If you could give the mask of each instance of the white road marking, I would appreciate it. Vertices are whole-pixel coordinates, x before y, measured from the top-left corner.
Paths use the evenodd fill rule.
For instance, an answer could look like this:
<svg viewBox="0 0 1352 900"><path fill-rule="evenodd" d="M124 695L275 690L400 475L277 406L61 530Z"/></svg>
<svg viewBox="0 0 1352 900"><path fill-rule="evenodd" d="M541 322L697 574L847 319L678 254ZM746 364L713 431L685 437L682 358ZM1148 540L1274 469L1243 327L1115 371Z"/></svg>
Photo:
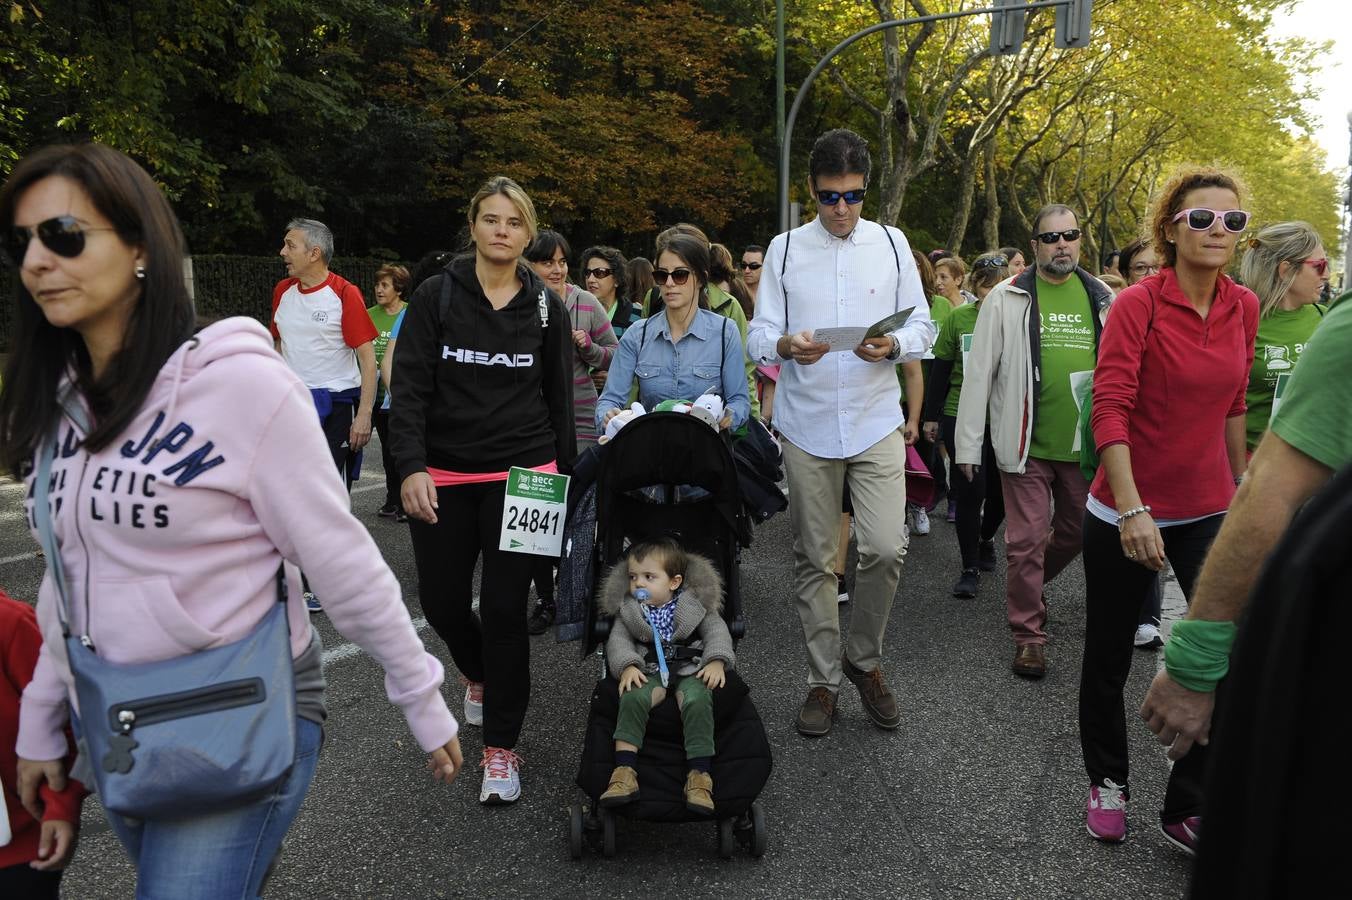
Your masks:
<svg viewBox="0 0 1352 900"><path fill-rule="evenodd" d="M364 652L361 647L354 643L348 642L324 651L322 660L325 665L360 655ZM429 626L427 620L421 616L412 620L415 630L420 632Z"/></svg>
<svg viewBox="0 0 1352 900"><path fill-rule="evenodd" d="M5 557L0 557L0 566L26 561L38 558L39 554L37 550Z"/></svg>

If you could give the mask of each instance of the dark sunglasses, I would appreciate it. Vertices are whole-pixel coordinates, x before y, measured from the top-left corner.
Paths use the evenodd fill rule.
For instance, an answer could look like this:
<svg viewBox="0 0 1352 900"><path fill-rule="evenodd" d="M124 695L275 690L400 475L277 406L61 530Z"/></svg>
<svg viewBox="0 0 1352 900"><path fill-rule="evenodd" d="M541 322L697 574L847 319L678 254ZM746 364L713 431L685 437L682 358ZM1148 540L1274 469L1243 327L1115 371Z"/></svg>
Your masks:
<svg viewBox="0 0 1352 900"><path fill-rule="evenodd" d="M1006 257L1001 254L996 256L979 258L973 265L974 271L990 268L1000 268L1008 266L1008 261Z"/></svg>
<svg viewBox="0 0 1352 900"><path fill-rule="evenodd" d="M762 268L764 264L757 262L739 262L738 267L742 269L751 270L758 270Z"/></svg>
<svg viewBox="0 0 1352 900"><path fill-rule="evenodd" d="M862 188L843 192L820 190L815 193L820 204L824 206L834 206L843 198L848 205L856 205L862 202L865 196L866 190Z"/></svg>
<svg viewBox="0 0 1352 900"><path fill-rule="evenodd" d="M1053 231L1038 234L1034 237L1044 245L1052 245L1063 239L1067 242L1073 242L1079 239L1082 233L1080 229L1076 228L1057 232Z"/></svg>
<svg viewBox="0 0 1352 900"><path fill-rule="evenodd" d="M686 284L691 274L691 270L687 268L678 268L674 270L655 269L653 273L654 280L657 285L665 285L669 277L676 286L682 286Z"/></svg>
<svg viewBox="0 0 1352 900"><path fill-rule="evenodd" d="M1327 258L1321 259L1307 259L1303 261L1305 265L1312 267L1318 276L1322 278L1328 272L1329 262Z"/></svg>
<svg viewBox="0 0 1352 900"><path fill-rule="evenodd" d="M1236 209L1222 211L1205 208L1190 208L1179 211L1171 220L1175 223L1185 219L1189 229L1196 231L1208 231L1219 216L1225 230L1232 233L1242 232L1246 227L1250 218L1250 213Z"/></svg>
<svg viewBox="0 0 1352 900"><path fill-rule="evenodd" d="M613 274L613 270L609 268L594 268L582 270L584 277L594 277L599 279L609 277Z"/></svg>
<svg viewBox="0 0 1352 900"><path fill-rule="evenodd" d="M72 215L63 215L46 220L33 227L15 226L4 231L0 238L0 249L14 266L21 266L29 244L35 235L52 253L65 258L74 258L79 256L85 248L85 233L100 231L116 231L111 227L92 227L84 225Z"/></svg>

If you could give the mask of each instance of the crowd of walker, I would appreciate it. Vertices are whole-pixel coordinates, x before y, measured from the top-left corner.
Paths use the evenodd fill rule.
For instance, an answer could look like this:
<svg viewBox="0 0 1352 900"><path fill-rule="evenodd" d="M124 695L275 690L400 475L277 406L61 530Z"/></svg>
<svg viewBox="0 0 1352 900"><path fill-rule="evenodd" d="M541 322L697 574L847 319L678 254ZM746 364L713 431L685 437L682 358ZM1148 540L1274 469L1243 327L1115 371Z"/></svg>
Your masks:
<svg viewBox="0 0 1352 900"><path fill-rule="evenodd" d="M450 783L464 767L454 718L441 694L445 666L418 639L398 583L348 499L373 429L379 434L386 490L377 515L408 522L422 610L464 684L463 723L483 729L481 804L511 804L522 795L522 759L515 753L530 697L530 639L555 621L553 560L498 549L508 471L570 472L622 408L717 394L729 442L761 421L781 444L793 540L792 600L801 622L808 676L796 729L812 739L830 734L845 679L880 730L903 724L883 641L912 539L930 533L929 512L953 521L961 562L950 591L962 599L996 588L998 527L1003 523L1011 672L1033 680L1072 657L1048 651L1046 586L1080 557L1087 586L1078 709L1089 835L1108 843L1126 839L1128 804L1146 806L1169 842L1197 859L1195 891L1225 883L1230 852L1206 818L1212 710L1253 583L1293 516L1352 456L1352 303L1328 303L1328 261L1316 231L1302 222L1250 223L1242 185L1226 170L1184 166L1159 189L1137 239L1093 274L1081 264L1082 222L1072 206L1050 203L1035 214L1029 246L994 248L967 261L947 251L915 252L902 230L860 217L872 167L866 142L840 128L816 139L807 182L818 213L810 222L734 256L686 222L660 232L651 262L599 245L575 255L563 235L540 229L530 196L507 176L490 179L468 204L469 249L380 270L369 310L358 287L328 269L334 238L320 221L300 217L286 224L269 330L244 317L201 324L181 276L186 243L163 192L131 158L99 144L47 147L19 161L0 193L0 242L20 275L13 342L0 397L0 468L28 480L28 521L49 565L35 607L4 598L0 750L9 835L0 852L0 895L53 897L75 844L81 798L95 788L138 874L138 897L256 897L314 776L327 711L319 641L308 615L320 612L379 663L435 778ZM622 696L606 807L633 801L647 715L668 690L679 697L689 772L684 797L691 812L715 814L710 763L718 751L709 702L737 661L706 562L670 540L635 544L605 582L604 607L616 616L606 655ZM89 704L127 670L176 664L181 672L277 633L287 645L295 718L282 732L284 767L196 814L174 806L150 775L133 790L114 787L156 743L139 724L167 714L164 696L119 708L111 735ZM1124 688L1134 651L1162 648L1164 664L1139 713L1175 761L1162 798L1132 792ZM1190 605L1165 644L1160 633L1160 584L1167 565ZM919 452L939 489L932 504L907 503L907 447ZM237 714L245 702L208 685L167 700ZM891 329L840 345L822 329L861 329L892 316ZM694 635L697 647L668 676L662 652ZM245 761L273 753L278 739L262 728ZM857 567L845 572L843 545L857 540Z"/></svg>

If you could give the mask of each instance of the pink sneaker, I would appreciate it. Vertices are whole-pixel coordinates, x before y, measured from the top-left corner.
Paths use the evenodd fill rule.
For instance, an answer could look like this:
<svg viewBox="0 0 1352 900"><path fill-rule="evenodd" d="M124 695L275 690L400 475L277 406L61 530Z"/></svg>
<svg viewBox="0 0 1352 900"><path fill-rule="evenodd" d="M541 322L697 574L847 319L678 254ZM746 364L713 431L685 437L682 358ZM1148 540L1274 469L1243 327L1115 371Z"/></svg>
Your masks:
<svg viewBox="0 0 1352 900"><path fill-rule="evenodd" d="M466 687L464 706L464 718L465 724L482 727L483 722L483 701L484 687L483 683L470 681L461 675L459 682Z"/></svg>
<svg viewBox="0 0 1352 900"><path fill-rule="evenodd" d="M1201 816L1193 816L1172 824L1161 824L1160 828L1167 841L1175 847L1189 856L1195 856L1200 835Z"/></svg>
<svg viewBox="0 0 1352 900"><path fill-rule="evenodd" d="M1126 835L1126 807L1127 799L1122 789L1110 780L1105 779L1104 786L1091 785L1087 806L1086 827L1089 834L1098 840L1108 842L1122 842Z"/></svg>

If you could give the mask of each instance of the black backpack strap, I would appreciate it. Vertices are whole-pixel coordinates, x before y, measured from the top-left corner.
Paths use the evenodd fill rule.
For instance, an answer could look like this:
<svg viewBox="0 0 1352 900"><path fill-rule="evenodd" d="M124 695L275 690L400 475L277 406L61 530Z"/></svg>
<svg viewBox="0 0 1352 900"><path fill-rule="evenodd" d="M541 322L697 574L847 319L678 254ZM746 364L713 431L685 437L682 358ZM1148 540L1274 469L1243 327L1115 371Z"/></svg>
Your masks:
<svg viewBox="0 0 1352 900"><path fill-rule="evenodd" d="M444 332L445 325L449 317L452 287L452 280L448 271L443 270L439 299L439 305L440 326Z"/></svg>
<svg viewBox="0 0 1352 900"><path fill-rule="evenodd" d="M780 281L784 299L785 324L784 328L786 334L790 334L788 308L788 296L787 285L784 277L787 271L787 260L792 231L785 232L785 243L781 266L781 270Z"/></svg>
<svg viewBox="0 0 1352 900"><path fill-rule="evenodd" d="M882 227L892 250L898 275L900 274L900 257L894 239L891 237L890 230L884 223Z"/></svg>

